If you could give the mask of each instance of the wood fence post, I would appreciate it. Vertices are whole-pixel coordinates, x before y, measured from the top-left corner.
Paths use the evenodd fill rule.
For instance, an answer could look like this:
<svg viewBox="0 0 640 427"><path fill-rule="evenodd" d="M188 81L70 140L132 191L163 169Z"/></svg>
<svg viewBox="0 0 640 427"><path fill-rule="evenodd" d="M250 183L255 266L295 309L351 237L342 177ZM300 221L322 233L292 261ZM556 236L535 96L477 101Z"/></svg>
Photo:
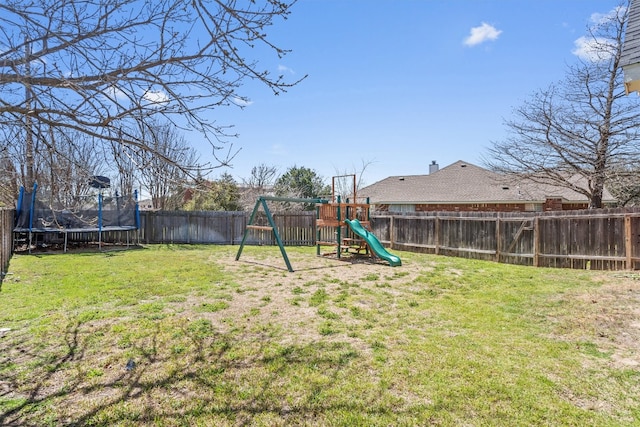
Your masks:
<svg viewBox="0 0 640 427"><path fill-rule="evenodd" d="M191 244L191 228L192 230L191 224L192 226L191 222L192 216L190 211L187 211L186 217L187 221L186 220L187 225L187 229L186 238L187 244Z"/></svg>
<svg viewBox="0 0 640 427"><path fill-rule="evenodd" d="M390 218L389 232L390 248L393 249L394 249L394 239L395 235L394 230L394 218L393 214Z"/></svg>
<svg viewBox="0 0 640 427"><path fill-rule="evenodd" d="M437 255L439 254L440 238L441 227L440 224L440 219L438 215L436 215L435 218L435 254Z"/></svg>
<svg viewBox="0 0 640 427"><path fill-rule="evenodd" d="M625 239L624 238L625 246L625 253L626 257L625 266L626 270L632 270L633 266L632 259L632 251L633 247L632 234L632 223L630 215L625 215L624 219Z"/></svg>
<svg viewBox="0 0 640 427"><path fill-rule="evenodd" d="M144 215L145 217L145 243L150 244L155 243L154 229L155 230L154 222L155 211L145 211Z"/></svg>
<svg viewBox="0 0 640 427"><path fill-rule="evenodd" d="M540 239L540 232L539 221L540 217L536 216L533 223L533 262L534 267L539 267Z"/></svg>
<svg viewBox="0 0 640 427"><path fill-rule="evenodd" d="M501 214L499 211L496 216L496 228L495 226L496 231L495 234L496 244L495 248L496 254L495 262L500 262L501 252L501 235L500 237L501 231Z"/></svg>

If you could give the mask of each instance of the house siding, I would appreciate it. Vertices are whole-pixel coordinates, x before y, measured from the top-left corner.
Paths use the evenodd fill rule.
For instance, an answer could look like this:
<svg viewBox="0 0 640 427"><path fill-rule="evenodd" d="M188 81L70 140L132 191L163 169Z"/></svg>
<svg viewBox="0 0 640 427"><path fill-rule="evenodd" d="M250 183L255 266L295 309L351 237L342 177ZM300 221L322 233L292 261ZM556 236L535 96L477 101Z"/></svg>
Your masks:
<svg viewBox="0 0 640 427"><path fill-rule="evenodd" d="M533 207L541 205L539 204L535 205L530 202L524 203L482 203L460 204L415 204L415 212L435 212L437 211L446 212L527 212L538 211L579 210L588 208L588 203L567 203L563 204L561 200L549 199L542 205L542 209L530 209ZM390 204L375 204L375 210L379 212L389 212Z"/></svg>

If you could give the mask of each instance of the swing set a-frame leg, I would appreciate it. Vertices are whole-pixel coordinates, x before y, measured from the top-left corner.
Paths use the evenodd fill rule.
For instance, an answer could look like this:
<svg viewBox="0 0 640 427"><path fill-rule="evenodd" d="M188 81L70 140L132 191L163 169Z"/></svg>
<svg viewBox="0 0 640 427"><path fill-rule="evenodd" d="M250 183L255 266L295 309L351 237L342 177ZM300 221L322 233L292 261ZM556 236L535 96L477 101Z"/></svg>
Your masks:
<svg viewBox="0 0 640 427"><path fill-rule="evenodd" d="M293 270L276 227L275 222L264 197L259 197L253 210L246 228L238 251L236 257L236 262L240 257L248 234L251 229L266 229L270 228L278 245L289 272L293 272ZM269 227L255 226L253 224L257 212L262 205L269 223Z"/></svg>

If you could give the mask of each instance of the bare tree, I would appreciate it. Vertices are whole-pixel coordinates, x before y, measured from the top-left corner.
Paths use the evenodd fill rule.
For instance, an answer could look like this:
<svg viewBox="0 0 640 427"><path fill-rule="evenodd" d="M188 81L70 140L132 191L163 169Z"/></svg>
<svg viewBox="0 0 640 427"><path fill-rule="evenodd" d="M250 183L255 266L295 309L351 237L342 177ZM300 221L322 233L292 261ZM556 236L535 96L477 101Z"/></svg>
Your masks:
<svg viewBox="0 0 640 427"><path fill-rule="evenodd" d="M488 152L486 164L496 171L511 174L516 178L568 188L582 194L588 198L591 208L602 207L604 185L624 166L639 161L638 131L640 124L640 101L625 96L620 62L625 24L628 16L628 7L620 7L589 30L589 55L574 66L570 66L564 80L534 94L532 98L514 110L515 118L505 122L510 135L505 141L494 142Z"/></svg>
<svg viewBox="0 0 640 427"><path fill-rule="evenodd" d="M0 206L13 206L16 200L20 181L20 170L15 167L19 164L16 160L19 156L19 150L16 148L21 145L16 143L17 136L15 130L15 126L0 126Z"/></svg>
<svg viewBox="0 0 640 427"><path fill-rule="evenodd" d="M356 179L355 186L356 192L365 186L364 176L369 166L373 164L373 160L367 160L361 159L361 163L359 167L353 166L350 171L346 169L342 170L335 169L335 175L332 180L333 191L336 195L340 195L343 199L348 198L353 198L354 184L353 179L354 175ZM355 202L359 202L362 200L357 200Z"/></svg>
<svg viewBox="0 0 640 427"><path fill-rule="evenodd" d="M268 0L244 2L233 0L196 0L188 2L169 0L9 0L0 5L0 126L17 125L23 128L21 143L25 151L25 184L30 185L35 179L35 152L37 144L49 144L49 139L37 139L33 130L48 128L72 130L94 138L95 143L112 143L155 154L154 147L137 138L140 118L163 116L177 125L200 131L210 141L219 166L227 163L236 153L231 149L220 151L230 134L228 127L207 118L205 114L217 107L232 105L242 107L247 98L238 91L247 79L258 80L277 94L297 83L285 81L282 75L273 75L259 67L257 61L246 57L250 54L263 55L265 50L283 57L287 52L267 40L265 29L290 13L290 8L295 1Z"/></svg>
<svg viewBox="0 0 640 427"><path fill-rule="evenodd" d="M111 143L111 153L118 176L117 188L120 195L133 195L140 173L136 159L137 157L134 151L129 147L119 144Z"/></svg>
<svg viewBox="0 0 640 427"><path fill-rule="evenodd" d="M0 146L0 207L6 207L13 206L16 199L16 195L18 194L18 188L16 176L17 176L17 171L16 171L8 149Z"/></svg>
<svg viewBox="0 0 640 427"><path fill-rule="evenodd" d="M248 180L244 180L243 183L249 187L261 190L267 189L273 185L277 177L277 167L273 166L269 166L263 163L253 167L251 171L251 175Z"/></svg>
<svg viewBox="0 0 640 427"><path fill-rule="evenodd" d="M139 153L137 160L143 187L151 196L153 208L167 210L176 209L182 205L183 192L189 177L184 171L184 167L194 169L197 164L197 156L194 150L180 134L176 128L169 123L161 124L146 123L142 128L141 140L144 144L149 146L152 150Z"/></svg>
<svg viewBox="0 0 640 427"><path fill-rule="evenodd" d="M37 159L39 194L44 194L49 199L50 205L54 205L67 207L81 205L83 197L90 193L90 182L93 175L105 175L109 168L103 157L103 153L96 151L93 138L76 131L57 132L54 128L48 127L46 150L37 153Z"/></svg>
<svg viewBox="0 0 640 427"><path fill-rule="evenodd" d="M101 151L97 150L93 138L73 130L58 131L55 127L42 126L32 129L31 140L34 149L28 156L24 149L26 136L23 127L18 125L0 126L6 144L0 148L2 152L3 173L1 185L8 205L13 205L18 194L17 188L23 184L29 189L33 188L33 183L37 181L40 195L46 195L41 201L48 200L57 205L76 204L78 196L87 192L90 176L104 173L108 168ZM26 167L30 161L32 166ZM26 178L31 174L31 179Z"/></svg>
<svg viewBox="0 0 640 427"><path fill-rule="evenodd" d="M12 205L16 202L19 186L24 186L30 190L34 182L38 182L39 201L48 201L57 206L71 206L79 203L78 196L87 194L91 176L105 174L110 172L111 157L103 152L93 138L83 133L67 129L60 129L43 125L33 128L30 135L33 150L28 155L25 149L26 132L23 126L15 125L0 126L1 134L5 142L0 148L3 169L0 181L0 191L5 204Z"/></svg>
<svg viewBox="0 0 640 427"><path fill-rule="evenodd" d="M243 186L240 203L245 210L251 210L255 204L258 197L264 195L273 190L273 186L277 177L278 171L277 167L267 165L263 163L261 165L255 166L251 169L251 176L247 179L243 179Z"/></svg>
<svg viewBox="0 0 640 427"><path fill-rule="evenodd" d="M607 187L616 198L619 206L640 206L640 168L637 163L616 168L615 172L608 174L611 176L607 183Z"/></svg>

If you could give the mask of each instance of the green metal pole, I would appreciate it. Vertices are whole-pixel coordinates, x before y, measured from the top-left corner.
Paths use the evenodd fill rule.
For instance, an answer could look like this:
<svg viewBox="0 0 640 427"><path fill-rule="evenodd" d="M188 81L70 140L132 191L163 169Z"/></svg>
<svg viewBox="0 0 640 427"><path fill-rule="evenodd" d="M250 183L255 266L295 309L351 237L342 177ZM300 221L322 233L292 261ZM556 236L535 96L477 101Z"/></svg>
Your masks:
<svg viewBox="0 0 640 427"><path fill-rule="evenodd" d="M275 240L279 247L286 264L289 272L293 272L291 265L276 227L275 222L268 208L266 201L283 201L309 203L321 204L325 204L329 203L329 200L318 198L291 198L267 196L260 196L257 201L247 225L252 225L260 205L262 205L270 225L274 234ZM238 251L235 260L239 260L247 237L249 232L249 228L246 228ZM320 232L318 228L317 235L317 241L319 241ZM320 252L320 245L317 245L318 256Z"/></svg>
<svg viewBox="0 0 640 427"><path fill-rule="evenodd" d="M293 270L282 242L278 232L276 226L275 222L267 206L265 198L261 198L262 203L269 223L273 230L274 236L279 247L286 264L289 272L293 272Z"/></svg>
<svg viewBox="0 0 640 427"><path fill-rule="evenodd" d="M367 208L365 209L367 210L366 215L366 219L369 224L369 229L372 230L373 230L370 222L370 199L368 196L366 199ZM369 247L370 246L366 245L366 254L369 255Z"/></svg>
<svg viewBox="0 0 640 427"><path fill-rule="evenodd" d="M337 199L337 204L338 202L337 211L337 218L338 222L337 235L337 258L341 258L341 227L342 229L341 220L341 209L340 205L341 201L341 198L338 194Z"/></svg>
<svg viewBox="0 0 640 427"><path fill-rule="evenodd" d="M281 201L299 203L312 203L317 204L315 203L325 204L330 202L326 199L318 198L290 198L284 197L266 196L262 196L259 198L263 200L274 201Z"/></svg>
<svg viewBox="0 0 640 427"><path fill-rule="evenodd" d="M320 256L321 251L319 241L320 243L320 229L317 224L317 221L320 217L320 207L316 205L316 231L315 229L316 237L316 252L317 256Z"/></svg>

